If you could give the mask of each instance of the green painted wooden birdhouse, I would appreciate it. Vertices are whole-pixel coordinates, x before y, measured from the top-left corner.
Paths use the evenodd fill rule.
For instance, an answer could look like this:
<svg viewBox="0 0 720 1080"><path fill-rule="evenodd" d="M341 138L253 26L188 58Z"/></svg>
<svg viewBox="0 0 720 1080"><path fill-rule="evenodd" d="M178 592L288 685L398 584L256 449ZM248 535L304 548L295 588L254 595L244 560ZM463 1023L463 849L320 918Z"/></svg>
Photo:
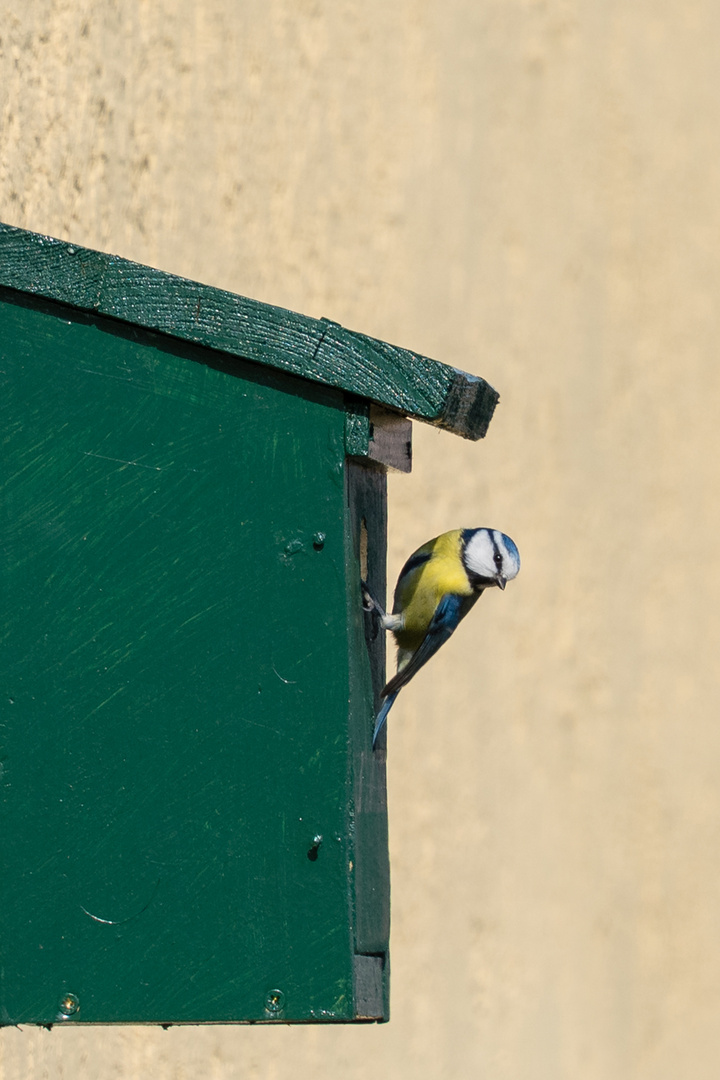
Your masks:
<svg viewBox="0 0 720 1080"><path fill-rule="evenodd" d="M381 1021L388 1018L389 881L384 748L370 748L374 714L384 675L384 644L361 607L361 575L381 597L385 591L386 468L410 469L410 417L477 439L485 433L497 396L483 380L361 334L36 234L0 226L0 366L3 389L3 679L0 727L0 1024Z"/></svg>

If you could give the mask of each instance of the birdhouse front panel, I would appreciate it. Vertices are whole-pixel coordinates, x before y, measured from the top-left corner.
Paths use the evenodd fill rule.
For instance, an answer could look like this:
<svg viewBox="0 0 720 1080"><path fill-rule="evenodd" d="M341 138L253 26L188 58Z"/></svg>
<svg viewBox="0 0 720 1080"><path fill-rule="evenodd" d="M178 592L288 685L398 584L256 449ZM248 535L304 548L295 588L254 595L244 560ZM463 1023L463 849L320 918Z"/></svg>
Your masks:
<svg viewBox="0 0 720 1080"><path fill-rule="evenodd" d="M359 599L360 531L368 529L384 566L384 473L346 459L346 404L343 392L122 322L5 289L0 306L4 425L4 698L1 762L3 1023L270 1021L377 1019L387 1015L387 841L383 767L370 754L374 688Z"/></svg>

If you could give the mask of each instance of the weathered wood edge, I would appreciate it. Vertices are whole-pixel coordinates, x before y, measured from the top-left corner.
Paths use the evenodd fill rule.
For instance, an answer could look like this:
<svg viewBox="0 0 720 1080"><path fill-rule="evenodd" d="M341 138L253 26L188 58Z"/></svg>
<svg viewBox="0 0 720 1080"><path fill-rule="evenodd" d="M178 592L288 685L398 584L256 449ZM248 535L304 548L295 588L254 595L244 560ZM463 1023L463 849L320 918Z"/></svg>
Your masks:
<svg viewBox="0 0 720 1080"><path fill-rule="evenodd" d="M143 266L123 259L0 223L0 285L127 322L323 383L476 441L484 436L498 400L498 393L484 380L424 356L349 330L327 319L315 319Z"/></svg>

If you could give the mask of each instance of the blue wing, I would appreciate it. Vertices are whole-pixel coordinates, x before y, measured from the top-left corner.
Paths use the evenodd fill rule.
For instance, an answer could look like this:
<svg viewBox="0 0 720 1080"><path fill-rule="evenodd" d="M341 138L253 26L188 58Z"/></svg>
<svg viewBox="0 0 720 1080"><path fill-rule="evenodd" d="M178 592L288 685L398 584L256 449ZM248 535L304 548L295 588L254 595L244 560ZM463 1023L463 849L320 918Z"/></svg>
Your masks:
<svg viewBox="0 0 720 1080"><path fill-rule="evenodd" d="M386 721L389 712L397 696L397 691L386 697L378 713L372 739L372 748L375 749L377 739Z"/></svg>
<svg viewBox="0 0 720 1080"><path fill-rule="evenodd" d="M407 664L388 682L382 693L383 698L397 693L438 650L450 637L469 608L468 600L474 601L477 597L467 598L452 594L446 594L438 604L425 636Z"/></svg>
<svg viewBox="0 0 720 1080"><path fill-rule="evenodd" d="M387 683L380 695L385 699L377 715L372 744L374 749L378 736L386 721L389 712L400 690L452 635L461 620L467 613L481 594L481 590L468 597L461 597L455 594L446 594L438 604L425 636L418 648L405 666Z"/></svg>

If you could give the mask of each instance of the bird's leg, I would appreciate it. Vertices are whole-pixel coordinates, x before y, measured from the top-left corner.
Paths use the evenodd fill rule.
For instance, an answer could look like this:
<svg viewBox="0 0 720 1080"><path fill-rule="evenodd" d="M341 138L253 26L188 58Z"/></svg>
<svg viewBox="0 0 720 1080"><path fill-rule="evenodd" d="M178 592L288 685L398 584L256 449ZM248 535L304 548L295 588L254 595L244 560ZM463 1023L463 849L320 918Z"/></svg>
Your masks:
<svg viewBox="0 0 720 1080"><path fill-rule="evenodd" d="M401 629L405 620L402 615L392 614L387 614L368 588L366 581L361 581L361 591L363 607L364 611L376 613L378 623L383 630L394 632Z"/></svg>

